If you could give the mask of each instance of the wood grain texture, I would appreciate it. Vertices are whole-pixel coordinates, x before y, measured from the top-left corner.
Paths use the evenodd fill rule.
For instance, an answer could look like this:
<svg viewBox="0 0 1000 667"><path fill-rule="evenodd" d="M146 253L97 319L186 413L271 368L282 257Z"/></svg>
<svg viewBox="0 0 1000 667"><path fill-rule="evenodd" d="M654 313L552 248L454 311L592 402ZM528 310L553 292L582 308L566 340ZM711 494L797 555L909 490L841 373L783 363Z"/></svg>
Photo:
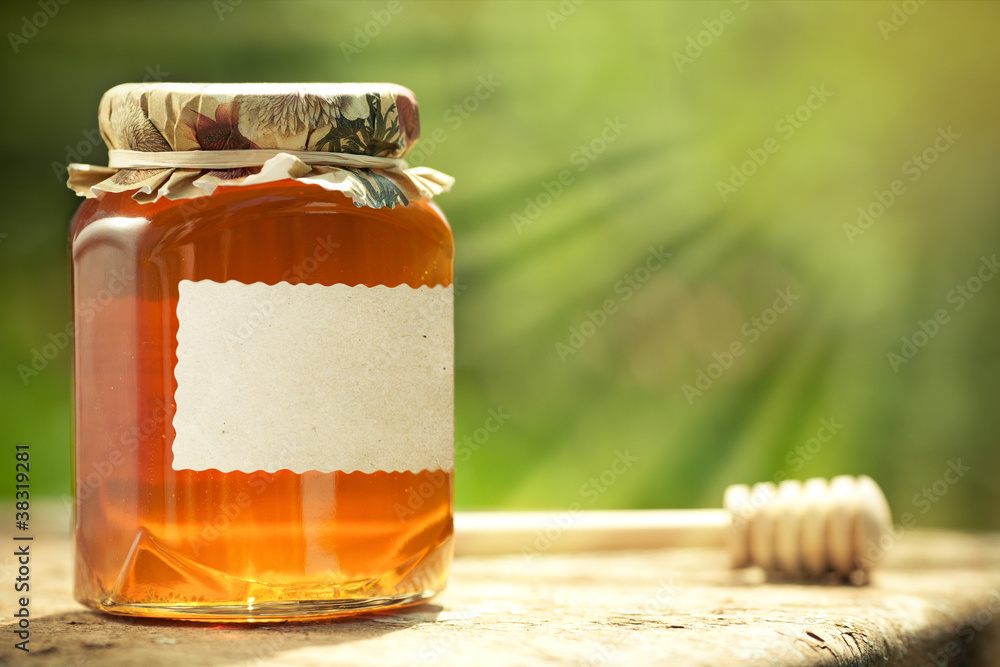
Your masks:
<svg viewBox="0 0 1000 667"><path fill-rule="evenodd" d="M760 571L730 572L725 551L700 548L643 551L467 557L456 560L449 591L431 603L405 610L317 624L243 627L124 619L84 610L71 599L70 540L58 535L38 536L33 544L31 656L15 650L9 628L1 628L0 664L125 666L310 665L732 665L998 665L1000 656L996 630L1000 613L1000 536L910 532L896 544L868 587L765 582ZM6 592L0 607L3 625L10 625L14 594ZM5 589L13 578L9 556L0 559Z"/></svg>

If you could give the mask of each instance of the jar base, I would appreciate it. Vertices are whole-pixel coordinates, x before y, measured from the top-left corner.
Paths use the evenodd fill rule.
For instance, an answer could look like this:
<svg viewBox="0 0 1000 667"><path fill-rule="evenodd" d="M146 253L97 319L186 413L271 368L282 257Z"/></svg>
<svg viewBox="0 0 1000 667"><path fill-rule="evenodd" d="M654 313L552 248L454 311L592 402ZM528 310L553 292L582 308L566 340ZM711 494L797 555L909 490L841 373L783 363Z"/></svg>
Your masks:
<svg viewBox="0 0 1000 667"><path fill-rule="evenodd" d="M390 596L363 598L350 598L323 600L292 600L274 601L251 604L209 604L187 603L182 604L150 603L115 604L110 600L81 602L96 610L115 615L201 622L254 623L315 622L373 611L395 609L423 603L438 594L438 589Z"/></svg>

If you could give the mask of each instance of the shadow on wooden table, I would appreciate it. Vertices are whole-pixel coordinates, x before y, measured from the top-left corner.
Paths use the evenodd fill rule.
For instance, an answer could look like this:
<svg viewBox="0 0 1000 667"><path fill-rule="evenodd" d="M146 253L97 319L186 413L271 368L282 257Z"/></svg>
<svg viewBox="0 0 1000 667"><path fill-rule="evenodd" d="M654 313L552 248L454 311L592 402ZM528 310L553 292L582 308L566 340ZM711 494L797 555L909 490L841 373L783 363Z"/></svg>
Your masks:
<svg viewBox="0 0 1000 667"><path fill-rule="evenodd" d="M374 612L360 616L309 623L228 624L161 620L108 615L93 611L68 612L31 619L30 656L6 646L0 648L0 664L15 664L18 656L34 665L70 665L77 667L115 665L137 665L143 667L166 665L204 666L238 664L268 664L280 653L302 647L333 646L381 637L406 628L425 623L434 623L442 610L437 604L424 604L396 611Z"/></svg>

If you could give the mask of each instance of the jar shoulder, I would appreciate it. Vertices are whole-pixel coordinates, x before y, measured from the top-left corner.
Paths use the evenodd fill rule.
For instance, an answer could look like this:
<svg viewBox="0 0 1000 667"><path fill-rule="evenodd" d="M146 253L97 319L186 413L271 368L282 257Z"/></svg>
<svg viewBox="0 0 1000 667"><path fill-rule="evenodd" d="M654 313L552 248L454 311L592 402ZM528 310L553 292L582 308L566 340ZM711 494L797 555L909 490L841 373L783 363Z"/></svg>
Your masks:
<svg viewBox="0 0 1000 667"><path fill-rule="evenodd" d="M342 193L295 181L286 181L255 186L220 187L213 194L193 199L171 200L164 198L152 203L139 203L132 198L133 192L108 193L83 201L70 223L70 239L75 253L93 240L130 237L132 242L168 237L177 242L211 234L226 233L263 218L283 221L293 234L296 223L309 219L311 225L324 218L332 222L397 227L419 235L437 244L453 248L453 238L449 223L437 204L429 200L412 201L400 207L375 209L357 206Z"/></svg>

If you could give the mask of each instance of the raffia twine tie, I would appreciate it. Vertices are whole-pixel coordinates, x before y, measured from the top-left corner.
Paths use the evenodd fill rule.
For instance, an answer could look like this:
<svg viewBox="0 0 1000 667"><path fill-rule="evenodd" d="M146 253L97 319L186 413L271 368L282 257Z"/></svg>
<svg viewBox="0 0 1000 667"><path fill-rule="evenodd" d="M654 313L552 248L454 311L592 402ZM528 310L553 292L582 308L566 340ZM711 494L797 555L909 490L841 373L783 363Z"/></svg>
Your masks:
<svg viewBox="0 0 1000 667"><path fill-rule="evenodd" d="M404 159L317 151L270 149L228 150L203 150L148 152L110 149L108 167L119 169L159 169L166 168L216 170L262 166L268 160L282 154L290 155L309 165L319 165L352 168L369 168L405 171L410 167Z"/></svg>

